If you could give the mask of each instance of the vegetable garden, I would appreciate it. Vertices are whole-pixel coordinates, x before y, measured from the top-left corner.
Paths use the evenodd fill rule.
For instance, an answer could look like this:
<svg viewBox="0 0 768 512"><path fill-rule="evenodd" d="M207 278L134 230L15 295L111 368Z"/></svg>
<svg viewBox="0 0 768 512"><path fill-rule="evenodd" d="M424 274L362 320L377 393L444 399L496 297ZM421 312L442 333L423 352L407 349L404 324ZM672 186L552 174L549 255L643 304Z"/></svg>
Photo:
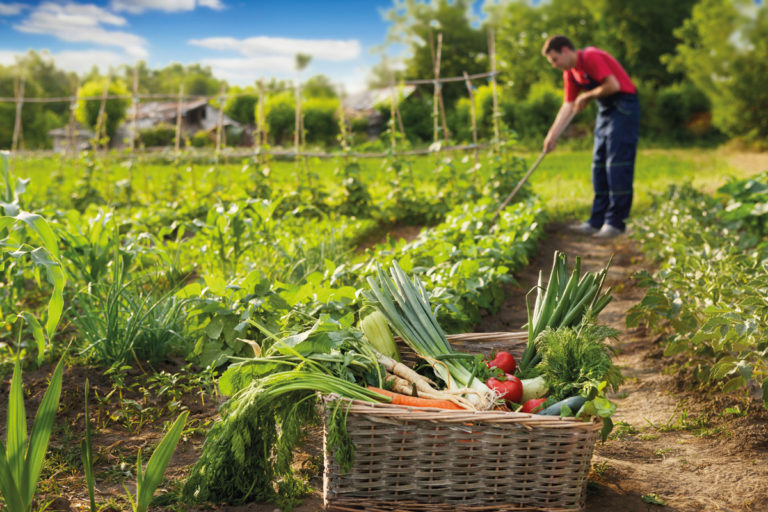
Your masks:
<svg viewBox="0 0 768 512"><path fill-rule="evenodd" d="M3 157L2 340L3 410L7 411L0 471L0 491L8 510L131 509L193 507L200 503L268 502L283 509L316 510L321 505L323 467L331 484L328 505L367 507L350 488L384 504L379 491L352 485L364 462L388 472L394 446L376 445L369 460L358 428L376 414L395 414L387 421L417 424L427 415L439 425L464 424L466 434L449 427L431 436L434 452L453 444L469 480L459 482L452 465L438 467L420 456L408 468L450 472L451 484L473 505L520 506L605 510L640 499L687 503L685 491L637 487L637 494L609 492L618 446L672 430L711 429L701 436L728 442L714 418L674 411L674 418L626 421L639 379L624 350L627 333L664 352L659 361L698 405L708 393L722 394L720 418L752 422L749 427L765 433L768 401L765 330L767 312L766 173L723 180L723 166L709 168L708 187L678 186L650 199L664 167L638 175L639 206L632 235L645 256L636 278L612 273L630 251L623 241L590 249L551 231L560 219L583 212L587 204L551 190L554 175L567 191L570 169L560 161L550 163L494 222L496 209L526 171L525 160L504 147L486 154L476 166L469 155L396 157L374 162L340 158L331 164L244 160L229 165L163 162L162 157L83 154L79 159L30 158L17 161L13 173ZM486 436L504 438L518 451L532 441L529 433L557 431L553 443L580 443L576 471L564 451L531 456L540 469L531 479L486 472L481 466L504 454L471 455L488 448ZM681 157L644 153L639 162L675 162L678 181L706 176L706 166L680 165ZM395 478L382 492L417 501L426 484L415 495ZM724 508L757 510L766 503L756 494ZM486 482L523 486L502 495L484 491ZM486 330L517 332L512 338L482 336ZM397 235L410 225L418 234L406 240ZM564 480L541 479L549 471L568 475ZM757 440L751 446L757 458L767 448ZM384 443L398 432L378 430ZM583 433L589 436L568 442L562 436ZM572 485L568 499L554 488ZM439 484L430 490L443 507Z"/></svg>

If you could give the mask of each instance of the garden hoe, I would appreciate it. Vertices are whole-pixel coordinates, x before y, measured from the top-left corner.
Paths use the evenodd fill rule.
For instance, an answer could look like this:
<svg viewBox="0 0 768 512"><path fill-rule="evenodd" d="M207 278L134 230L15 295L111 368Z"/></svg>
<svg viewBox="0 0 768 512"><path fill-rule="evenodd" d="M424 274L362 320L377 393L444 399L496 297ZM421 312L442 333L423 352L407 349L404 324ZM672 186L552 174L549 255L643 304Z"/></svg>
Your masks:
<svg viewBox="0 0 768 512"><path fill-rule="evenodd" d="M530 168L513 190L501 204L491 221L491 227L495 224L502 211L507 206L531 175L536 169L547 154L546 150L543 150ZM576 113L574 109L569 115L566 121L563 125L558 136L559 137L572 120Z"/></svg>

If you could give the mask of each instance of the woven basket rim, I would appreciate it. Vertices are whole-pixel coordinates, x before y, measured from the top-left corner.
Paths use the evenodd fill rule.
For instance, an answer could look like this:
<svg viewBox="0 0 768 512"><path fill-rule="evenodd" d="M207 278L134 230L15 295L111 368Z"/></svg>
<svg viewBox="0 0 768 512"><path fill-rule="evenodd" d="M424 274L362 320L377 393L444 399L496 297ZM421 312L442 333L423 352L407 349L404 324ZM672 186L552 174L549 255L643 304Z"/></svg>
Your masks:
<svg viewBox="0 0 768 512"><path fill-rule="evenodd" d="M600 430L602 426L597 415L589 421L585 421L571 417L549 416L511 411L483 411L444 409L427 407L416 407L364 401L346 398L336 394L324 394L321 399L326 403L341 400L350 403L348 412L357 414L403 420L420 421L434 421L448 423L454 423L519 424L527 428L576 428L588 430Z"/></svg>

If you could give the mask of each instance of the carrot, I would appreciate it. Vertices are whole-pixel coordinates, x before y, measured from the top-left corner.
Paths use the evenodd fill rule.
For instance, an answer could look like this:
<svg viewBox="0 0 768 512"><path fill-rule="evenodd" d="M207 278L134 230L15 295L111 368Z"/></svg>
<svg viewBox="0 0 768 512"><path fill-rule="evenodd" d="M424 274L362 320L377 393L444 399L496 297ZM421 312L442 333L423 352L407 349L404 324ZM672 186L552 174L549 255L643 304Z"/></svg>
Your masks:
<svg viewBox="0 0 768 512"><path fill-rule="evenodd" d="M439 400L415 397L389 391L371 386L367 386L368 389L380 394L392 398L392 405L399 405L417 407L429 407L456 410L464 410L462 407L447 400Z"/></svg>

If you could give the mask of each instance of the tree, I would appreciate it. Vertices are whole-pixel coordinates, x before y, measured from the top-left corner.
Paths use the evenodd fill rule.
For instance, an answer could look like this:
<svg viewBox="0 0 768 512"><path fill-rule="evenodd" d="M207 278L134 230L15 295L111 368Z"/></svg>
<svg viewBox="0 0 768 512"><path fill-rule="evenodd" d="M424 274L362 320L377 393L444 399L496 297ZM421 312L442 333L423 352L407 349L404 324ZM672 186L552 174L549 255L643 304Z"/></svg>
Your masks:
<svg viewBox="0 0 768 512"><path fill-rule="evenodd" d="M106 78L86 82L77 93L79 98L75 117L96 132L101 104L101 97L103 96ZM127 107L131 101L127 98L106 99L104 111L105 115L104 124L105 133L111 140L114 136L119 124L125 117ZM123 82L118 80L111 80L108 87L108 96L128 96L128 91ZM89 97L94 98L90 100L81 99Z"/></svg>
<svg viewBox="0 0 768 512"><path fill-rule="evenodd" d="M302 85L302 95L306 98L336 98L338 95L329 77L321 74L308 78Z"/></svg>
<svg viewBox="0 0 768 512"><path fill-rule="evenodd" d="M247 87L243 88L236 86L232 86L228 92L229 95L224 106L224 113L232 119L242 124L251 125L255 125L255 111L258 100L258 94L253 87Z"/></svg>
<svg viewBox="0 0 768 512"><path fill-rule="evenodd" d="M666 60L673 71L682 70L691 81L706 94L713 105L713 124L731 136L741 136L753 141L768 138L768 117L764 116L768 108L768 45L768 6L755 4L750 0L702 0L693 8L692 15L674 34L682 41L677 45L675 55Z"/></svg>
<svg viewBox="0 0 768 512"><path fill-rule="evenodd" d="M590 4L597 25L600 29L599 44L617 58L630 73L633 79L649 82L659 85L668 85L683 78L681 73L670 72L661 62L661 57L669 52L679 42L673 33L690 15L696 0L677 0L673 3L666 0L598 0Z"/></svg>
<svg viewBox="0 0 768 512"><path fill-rule="evenodd" d="M408 79L422 79L434 77L433 52L437 51L437 35L442 32L442 45L440 67L440 77L460 76L465 72L472 74L485 72L489 70L487 53L488 49L487 36L484 30L472 26L473 19L470 14L472 2L468 0L433 0L428 3L424 3L413 0L396 1L395 6L385 14L385 19L391 23L388 33L387 43L398 43L407 45L410 54L406 59L404 77ZM443 85L442 92L446 105L452 105L458 98L466 95L466 87L462 82Z"/></svg>

